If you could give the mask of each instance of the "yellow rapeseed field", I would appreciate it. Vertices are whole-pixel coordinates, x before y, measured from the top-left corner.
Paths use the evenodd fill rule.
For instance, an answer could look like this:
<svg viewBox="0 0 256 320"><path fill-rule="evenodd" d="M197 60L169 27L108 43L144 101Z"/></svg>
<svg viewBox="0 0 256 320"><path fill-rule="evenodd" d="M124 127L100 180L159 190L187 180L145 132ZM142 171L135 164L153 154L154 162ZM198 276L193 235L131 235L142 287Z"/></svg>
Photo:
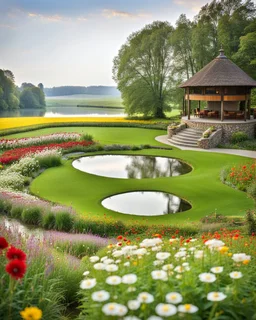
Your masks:
<svg viewBox="0 0 256 320"><path fill-rule="evenodd" d="M99 117L76 117L58 118L54 118L32 117L18 117L16 118L0 118L0 130L22 127L37 125L41 124L60 123L71 123L98 122L124 122L143 123L147 123L150 121L136 120L128 120L122 117L111 117L107 118Z"/></svg>

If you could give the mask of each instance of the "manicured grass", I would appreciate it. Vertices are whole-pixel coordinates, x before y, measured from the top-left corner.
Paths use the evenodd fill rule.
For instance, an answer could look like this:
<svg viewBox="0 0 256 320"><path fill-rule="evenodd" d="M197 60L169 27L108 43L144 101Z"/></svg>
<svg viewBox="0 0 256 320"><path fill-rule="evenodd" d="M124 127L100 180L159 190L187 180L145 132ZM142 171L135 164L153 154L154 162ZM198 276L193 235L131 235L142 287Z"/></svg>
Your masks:
<svg viewBox="0 0 256 320"><path fill-rule="evenodd" d="M12 138L31 137L44 135L59 132L70 132L87 133L93 136L94 141L98 141L102 144L134 144L132 145L149 144L154 145L163 146L161 143L157 142L154 138L165 133L163 130L152 130L136 128L116 128L112 127L108 128L100 127L65 127L63 128L59 127L54 128L47 128L34 131L17 134L9 135L4 137L5 139Z"/></svg>
<svg viewBox="0 0 256 320"><path fill-rule="evenodd" d="M235 216L244 215L246 210L253 207L253 201L247 197L245 193L233 189L221 183L219 177L221 168L249 160L238 156L192 151L182 151L173 147L173 150L160 150L152 149L133 152L115 152L115 154L140 154L172 157L182 159L191 165L194 169L191 173L177 177L139 180L106 178L81 172L73 168L70 161L66 161L62 167L48 169L32 182L31 191L35 194L46 199L72 206L83 216L91 217L95 216L100 217L106 214L117 220L132 223L136 221L143 223L160 223L172 225L187 221L196 221L216 210L220 214ZM116 194L135 190L152 190L169 192L187 200L192 204L192 210L174 215L168 215L156 217L140 217L121 214L108 210L101 206L101 201L106 197ZM162 130L150 130L134 128L102 128L96 127L84 128L70 127L65 131L85 131L93 135L95 139L104 144L118 143L123 144L141 144L162 145L154 140L155 136L163 134ZM61 131L62 127L35 131L12 136L18 137L32 136Z"/></svg>

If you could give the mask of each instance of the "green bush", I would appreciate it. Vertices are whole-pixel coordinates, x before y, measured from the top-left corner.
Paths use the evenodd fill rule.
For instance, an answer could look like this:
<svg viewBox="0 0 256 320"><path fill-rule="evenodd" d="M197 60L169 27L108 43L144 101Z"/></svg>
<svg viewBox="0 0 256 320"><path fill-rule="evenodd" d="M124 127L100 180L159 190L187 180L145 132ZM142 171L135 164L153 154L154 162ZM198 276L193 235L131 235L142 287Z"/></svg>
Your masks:
<svg viewBox="0 0 256 320"><path fill-rule="evenodd" d="M246 215L246 220L248 233L249 235L256 234L256 213L250 210L249 210Z"/></svg>
<svg viewBox="0 0 256 320"><path fill-rule="evenodd" d="M55 249L60 252L69 254L76 257L80 259L84 257L84 256L91 255L95 254L98 250L104 247L103 245L100 245L96 243L87 241L72 241L74 242L66 241L56 241L54 245Z"/></svg>
<svg viewBox="0 0 256 320"><path fill-rule="evenodd" d="M247 191L248 195L256 201L256 182L254 182L247 187Z"/></svg>
<svg viewBox="0 0 256 320"><path fill-rule="evenodd" d="M23 207L19 206L13 206L11 209L10 213L11 217L16 219L20 219L22 215Z"/></svg>
<svg viewBox="0 0 256 320"><path fill-rule="evenodd" d="M231 142L233 143L237 143L242 142L246 140L248 140L248 136L245 132L239 131L234 133L233 133L231 138Z"/></svg>
<svg viewBox="0 0 256 320"><path fill-rule="evenodd" d="M51 212L47 212L43 215L42 220L42 226L43 228L48 230L53 229L54 229L56 221L55 216L55 214Z"/></svg>
<svg viewBox="0 0 256 320"><path fill-rule="evenodd" d="M81 139L79 140L86 141L93 141L93 136L87 133L85 133L81 135Z"/></svg>
<svg viewBox="0 0 256 320"><path fill-rule="evenodd" d="M12 207L12 204L8 201L1 199L0 200L0 214L5 215L9 215Z"/></svg>
<svg viewBox="0 0 256 320"><path fill-rule="evenodd" d="M74 220L70 213L68 212L57 212L55 218L55 226L56 230L60 231L64 231L68 232L69 231L73 228Z"/></svg>
<svg viewBox="0 0 256 320"><path fill-rule="evenodd" d="M22 211L22 213L21 217L23 222L29 224L33 225L37 225L37 226L41 225L42 221L42 211L40 208L36 207L30 207L32 208L27 208Z"/></svg>

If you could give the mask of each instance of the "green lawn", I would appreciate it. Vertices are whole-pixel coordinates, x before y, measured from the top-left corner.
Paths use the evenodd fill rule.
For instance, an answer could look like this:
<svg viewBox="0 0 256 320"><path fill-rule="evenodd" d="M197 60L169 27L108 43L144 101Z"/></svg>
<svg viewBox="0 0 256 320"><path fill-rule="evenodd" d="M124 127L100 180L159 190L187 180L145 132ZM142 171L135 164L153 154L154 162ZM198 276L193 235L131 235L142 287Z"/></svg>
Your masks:
<svg viewBox="0 0 256 320"><path fill-rule="evenodd" d="M174 147L173 150L158 150L152 149L133 152L118 152L118 154L140 154L172 157L182 159L193 167L193 171L183 176L166 178L137 180L105 178L81 172L73 168L70 161L66 161L62 167L48 169L32 182L31 191L35 194L46 199L68 205L72 205L82 216L101 216L107 214L116 219L131 222L137 221L145 223L180 224L186 221L196 221L200 218L211 213L217 209L217 213L233 216L245 215L246 210L253 207L253 201L247 197L245 193L233 189L221 183L219 177L221 168L235 164L248 161L249 159L231 155L193 151L182 151ZM151 190L168 192L177 195L191 203L193 209L179 214L154 217L138 217L118 213L108 210L101 206L101 202L104 198L115 194L135 190ZM104 144L118 143L123 144L141 144L162 145L154 140L155 136L164 134L164 131L132 128L100 128L96 127L80 128L51 128L14 135L9 137L21 137L36 136L48 133L66 131L85 131L93 135L95 139Z"/></svg>
<svg viewBox="0 0 256 320"><path fill-rule="evenodd" d="M93 95L79 94L77 95L62 96L54 97L46 97L46 103L47 107L59 107L72 106L83 105L98 106L102 106L123 107L121 97L117 96L118 97L107 95Z"/></svg>

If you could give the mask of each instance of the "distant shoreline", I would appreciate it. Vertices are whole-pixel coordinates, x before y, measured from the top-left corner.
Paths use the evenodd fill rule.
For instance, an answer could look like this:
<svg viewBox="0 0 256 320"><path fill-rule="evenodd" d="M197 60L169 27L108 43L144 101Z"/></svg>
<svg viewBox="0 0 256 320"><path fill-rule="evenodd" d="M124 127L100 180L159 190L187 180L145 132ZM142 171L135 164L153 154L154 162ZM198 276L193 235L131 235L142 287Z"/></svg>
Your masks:
<svg viewBox="0 0 256 320"><path fill-rule="evenodd" d="M78 107L93 108L100 108L115 109L124 109L124 107L107 106L101 106L87 105L79 105L75 106Z"/></svg>

